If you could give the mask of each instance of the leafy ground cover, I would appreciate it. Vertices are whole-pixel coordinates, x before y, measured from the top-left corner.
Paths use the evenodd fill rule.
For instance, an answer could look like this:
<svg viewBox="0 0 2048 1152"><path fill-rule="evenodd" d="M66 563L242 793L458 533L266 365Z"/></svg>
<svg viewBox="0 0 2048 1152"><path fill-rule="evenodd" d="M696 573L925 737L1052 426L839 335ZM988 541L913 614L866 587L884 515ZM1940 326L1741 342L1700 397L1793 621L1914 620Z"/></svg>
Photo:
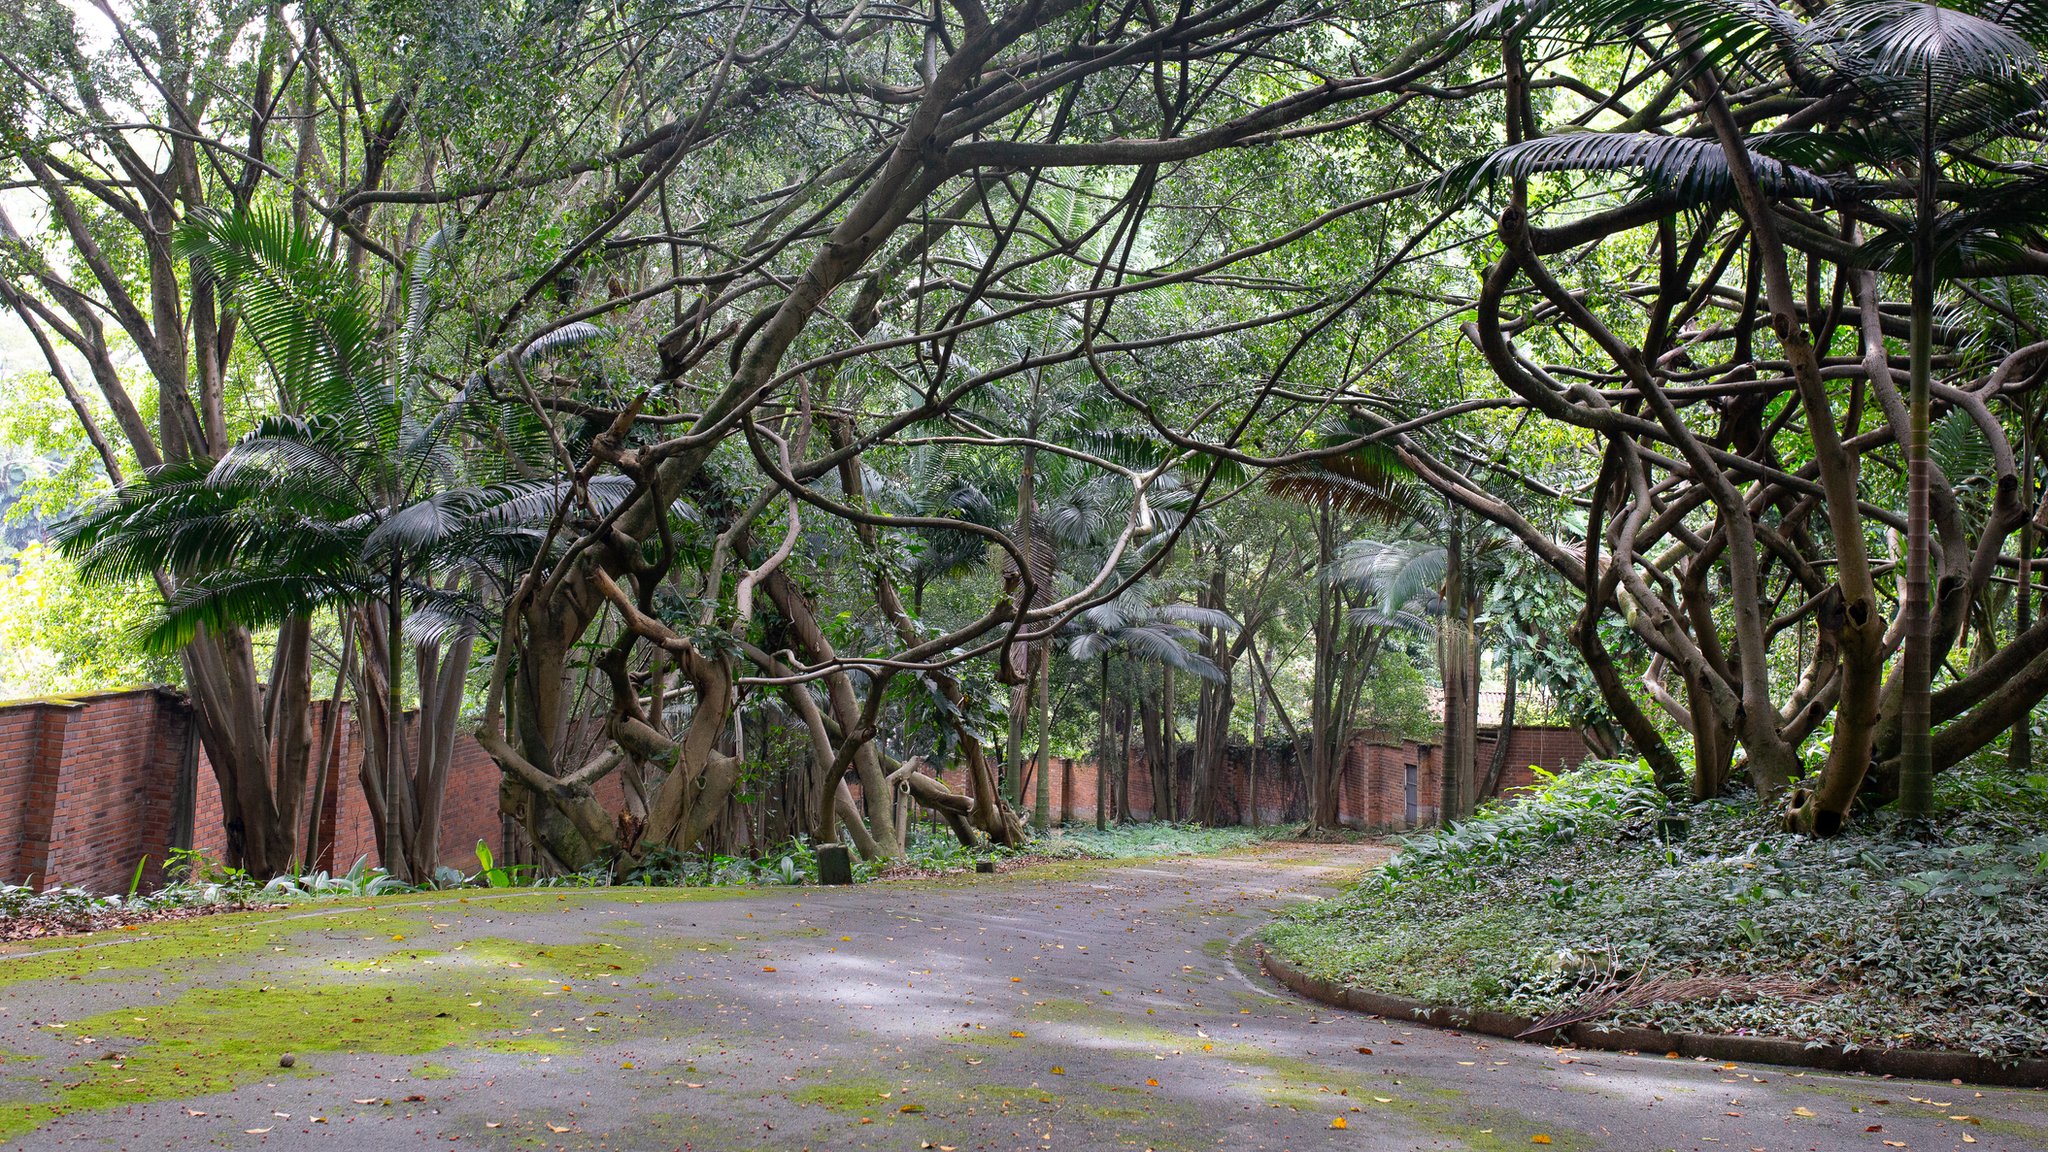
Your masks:
<svg viewBox="0 0 2048 1152"><path fill-rule="evenodd" d="M218 913L277 907L304 901L462 888L738 887L817 884L817 856L807 843L797 842L758 857L653 853L626 870L604 865L567 877L533 878L529 869L500 865L480 843L475 875L441 868L433 884L408 886L361 860L345 873L312 872L279 877L266 884L193 853L183 853L171 863L171 880L155 891L106 896L68 887L39 891L31 885L0 885L0 942L76 934ZM983 857L1011 866L1042 860L1120 859L1227 852L1279 834L1273 829L1214 828L1169 823L1125 825L1101 832L1086 828L1035 836L1018 849L1000 848L977 854L946 834L912 834L905 857L884 867L857 860L854 872L858 881L967 872Z"/></svg>
<svg viewBox="0 0 2048 1152"><path fill-rule="evenodd" d="M1602 764L1546 780L1515 804L1494 806L1458 828L1410 837L1391 861L1338 898L1297 909L1268 928L1268 945L1315 974L1398 995L1537 1017L1588 1008L1629 989L1647 1000L1593 1014L1593 1022L1693 1031L1768 1034L1850 1046L1941 1047L2004 1059L2048 1054L2048 774L2018 776L1987 766L1947 773L1939 783L1940 835L1930 842L1909 838L1884 814L1865 817L1836 839L1816 840L1782 833L1750 794L1690 806L1682 839L1659 835L1660 800L1642 766Z"/></svg>

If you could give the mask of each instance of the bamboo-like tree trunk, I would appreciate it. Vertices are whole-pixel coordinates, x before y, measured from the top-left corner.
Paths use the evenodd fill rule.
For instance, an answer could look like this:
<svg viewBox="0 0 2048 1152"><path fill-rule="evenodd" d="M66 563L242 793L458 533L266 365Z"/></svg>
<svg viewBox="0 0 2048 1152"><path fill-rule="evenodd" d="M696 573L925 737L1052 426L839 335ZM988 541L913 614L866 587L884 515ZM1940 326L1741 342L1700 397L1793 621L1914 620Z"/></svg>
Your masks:
<svg viewBox="0 0 2048 1152"><path fill-rule="evenodd" d="M1924 75L1922 127L1910 292L1908 439L1905 449L1908 484L1906 588L1903 605L1903 641L1901 675L1900 813L1909 822L1924 822L1932 815L1932 665L1933 623L1931 585L1931 461L1929 448L1934 296L1935 163L1932 126L1932 75Z"/></svg>

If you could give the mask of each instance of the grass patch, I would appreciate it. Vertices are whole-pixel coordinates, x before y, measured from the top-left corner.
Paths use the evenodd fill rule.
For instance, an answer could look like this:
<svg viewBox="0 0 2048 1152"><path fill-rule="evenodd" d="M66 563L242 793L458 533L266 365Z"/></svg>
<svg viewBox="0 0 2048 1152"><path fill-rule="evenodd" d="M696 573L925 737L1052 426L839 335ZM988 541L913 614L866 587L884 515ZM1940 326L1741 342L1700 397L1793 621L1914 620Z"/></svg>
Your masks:
<svg viewBox="0 0 2048 1152"><path fill-rule="evenodd" d="M1840 836L1822 842L1777 831L1774 815L1746 794L1686 807L1690 833L1670 843L1656 835L1660 800L1640 765L1603 765L1551 779L1514 806L1495 806L1455 830L1411 837L1392 861L1340 897L1290 911L1266 930L1268 945L1314 974L1404 996L1539 1017L1574 1003L1596 986L1647 976L1698 974L1740 985L1771 977L1805 986L1803 997L1721 997L1625 1008L1597 1022L1710 1032L1756 1032L1844 1045L1940 1047L2011 1059L2048 1049L2048 775L2014 776L1995 765L1957 769L1939 781L1939 839L1927 844L1901 835L1887 815L1865 816Z"/></svg>

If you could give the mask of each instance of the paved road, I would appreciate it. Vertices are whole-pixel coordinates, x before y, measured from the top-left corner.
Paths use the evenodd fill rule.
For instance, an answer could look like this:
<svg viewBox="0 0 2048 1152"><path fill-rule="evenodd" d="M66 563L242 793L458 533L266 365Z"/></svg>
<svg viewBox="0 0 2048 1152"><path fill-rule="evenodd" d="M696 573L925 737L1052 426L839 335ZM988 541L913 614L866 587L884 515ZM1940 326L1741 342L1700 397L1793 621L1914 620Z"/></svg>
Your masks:
<svg viewBox="0 0 2048 1152"><path fill-rule="evenodd" d="M329 1148L768 1149L1506 1149L1723 1150L2048 1149L2048 1095L1549 1049L1405 1026L1303 1003L1245 969L1242 943L1275 907L1323 892L1371 850L1282 846L1240 856L1036 870L974 880L765 891L733 899L602 892L384 902L372 908L228 917L94 940L92 948L0 958L0 1137L24 1148Z"/></svg>

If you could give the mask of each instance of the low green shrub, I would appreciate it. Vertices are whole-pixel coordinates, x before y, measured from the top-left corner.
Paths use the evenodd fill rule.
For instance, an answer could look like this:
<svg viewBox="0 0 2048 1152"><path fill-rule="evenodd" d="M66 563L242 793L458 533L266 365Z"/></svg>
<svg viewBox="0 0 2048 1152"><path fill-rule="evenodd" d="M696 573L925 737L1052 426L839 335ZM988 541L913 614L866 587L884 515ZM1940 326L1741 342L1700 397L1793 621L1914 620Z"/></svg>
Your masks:
<svg viewBox="0 0 2048 1152"><path fill-rule="evenodd" d="M1661 838L1663 807L1642 766L1605 764L1545 780L1517 804L1492 807L1458 828L1411 837L1391 861L1341 897L1293 911L1268 930L1271 945L1316 973L1397 994L1539 1017L1574 1004L1589 991L1653 977L1706 975L1728 990L1715 998L1626 1008L1598 1020L1682 1030L1765 1033L1836 1044L1957 1048L2004 1059L2048 1050L2048 775L2016 777L1988 763L1946 773L1938 789L1940 838L1930 843L1902 835L1888 814L1867 815L1832 840L1783 833L1747 793L1680 809L1689 829L1682 840ZM1749 994L1757 986L1803 989L1800 995Z"/></svg>

